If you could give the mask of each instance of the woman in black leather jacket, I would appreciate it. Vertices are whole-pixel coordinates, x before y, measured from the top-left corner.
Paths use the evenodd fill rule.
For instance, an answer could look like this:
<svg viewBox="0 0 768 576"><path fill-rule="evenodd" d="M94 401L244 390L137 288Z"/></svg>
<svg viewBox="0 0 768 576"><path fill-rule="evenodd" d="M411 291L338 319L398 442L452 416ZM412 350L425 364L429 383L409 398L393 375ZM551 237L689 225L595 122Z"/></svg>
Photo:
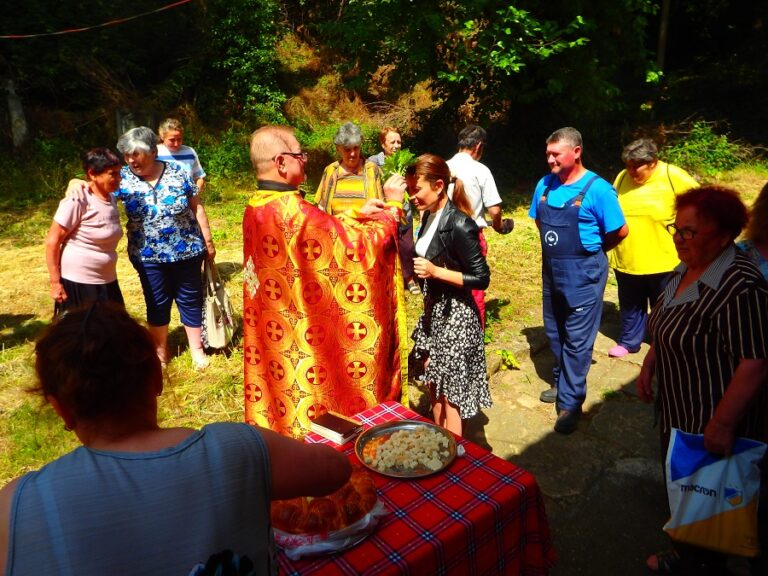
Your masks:
<svg viewBox="0 0 768 576"><path fill-rule="evenodd" d="M489 284L490 272L480 248L479 230L471 216L472 212L461 181L451 177L449 167L443 159L431 154L423 154L405 173L409 195L418 210L423 211L422 222L416 244L415 273L419 280L424 294L424 311L412 336L415 343L412 358L423 363L425 378L430 390L434 421L458 435L462 434L463 422L491 404L486 368L483 335L477 306L470 293L474 289L484 290ZM448 198L448 187L453 182L452 200Z"/></svg>

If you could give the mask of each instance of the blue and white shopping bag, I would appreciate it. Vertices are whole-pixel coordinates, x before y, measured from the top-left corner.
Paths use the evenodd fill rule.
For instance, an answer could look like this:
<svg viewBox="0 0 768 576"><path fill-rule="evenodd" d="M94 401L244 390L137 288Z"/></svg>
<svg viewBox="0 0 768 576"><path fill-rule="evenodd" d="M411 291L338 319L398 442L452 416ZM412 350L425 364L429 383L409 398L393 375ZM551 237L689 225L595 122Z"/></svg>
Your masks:
<svg viewBox="0 0 768 576"><path fill-rule="evenodd" d="M759 553L757 534L757 511L760 482L760 471L758 466L766 451L766 443L742 438L736 439L731 457L721 457L711 454L704 448L703 435L686 433L673 428L666 460L667 487L671 516L663 529L675 540L726 553L752 557Z"/></svg>

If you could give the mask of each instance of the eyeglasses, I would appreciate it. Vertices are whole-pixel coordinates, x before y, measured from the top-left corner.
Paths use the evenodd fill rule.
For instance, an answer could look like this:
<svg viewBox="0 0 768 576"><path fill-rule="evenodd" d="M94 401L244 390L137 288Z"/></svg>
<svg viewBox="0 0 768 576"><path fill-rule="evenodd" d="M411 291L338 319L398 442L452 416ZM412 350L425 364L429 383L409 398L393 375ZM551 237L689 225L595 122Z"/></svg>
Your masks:
<svg viewBox="0 0 768 576"><path fill-rule="evenodd" d="M277 156L284 155L290 156L294 158L299 159L303 162L306 162L308 158L307 152L283 152L279 153L272 157L273 162Z"/></svg>
<svg viewBox="0 0 768 576"><path fill-rule="evenodd" d="M678 235L681 239L686 240L690 240L694 238L699 231L689 228L680 228L673 223L671 223L666 226L666 230L673 236Z"/></svg>

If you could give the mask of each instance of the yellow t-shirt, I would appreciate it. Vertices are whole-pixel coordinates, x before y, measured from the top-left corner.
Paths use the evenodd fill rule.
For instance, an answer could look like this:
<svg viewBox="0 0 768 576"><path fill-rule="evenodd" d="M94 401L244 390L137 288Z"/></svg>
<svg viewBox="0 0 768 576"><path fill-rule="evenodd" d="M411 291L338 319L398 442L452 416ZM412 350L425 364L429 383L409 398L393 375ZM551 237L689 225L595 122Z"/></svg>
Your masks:
<svg viewBox="0 0 768 576"><path fill-rule="evenodd" d="M699 185L686 171L658 160L656 168L650 178L641 185L637 185L625 170L619 173L614 183L620 205L624 214L629 230L628 236L615 248L608 252L609 265L616 270L629 274L642 275L669 272L680 262L672 238L665 226L675 220L675 196Z"/></svg>

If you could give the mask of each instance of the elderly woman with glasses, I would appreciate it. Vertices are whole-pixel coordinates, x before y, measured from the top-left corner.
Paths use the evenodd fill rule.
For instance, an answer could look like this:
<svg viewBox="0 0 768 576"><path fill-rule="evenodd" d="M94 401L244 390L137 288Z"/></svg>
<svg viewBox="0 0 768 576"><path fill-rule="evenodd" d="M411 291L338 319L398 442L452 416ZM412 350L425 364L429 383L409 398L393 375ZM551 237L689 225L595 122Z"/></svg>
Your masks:
<svg viewBox="0 0 768 576"><path fill-rule="evenodd" d="M659 160L656 144L651 139L642 138L632 142L624 148L621 156L626 168L619 173L614 183L620 205L632 233L608 253L609 264L614 270L617 281L621 326L618 343L608 351L610 357L621 357L638 352L646 332L647 312L662 292L672 270L679 261L671 238L663 227L673 220L675 196L699 184L682 169Z"/></svg>
<svg viewBox="0 0 768 576"><path fill-rule="evenodd" d="M637 384L640 398L650 403L653 397L652 379L656 377L663 463L665 459L672 428L695 434L703 434L705 449L715 455L729 455L736 436L768 441L764 423L767 417L765 381L768 359L768 285L751 259L733 245L748 221L747 210L735 191L720 186L705 186L677 196L675 221L667 227L681 262L674 270L662 295L652 309L649 320L652 345L644 360ZM649 569L663 574L680 568L683 574L726 574L726 555L676 543L674 550L652 555L647 562ZM766 539L765 523L759 526L761 539Z"/></svg>
<svg viewBox="0 0 768 576"><path fill-rule="evenodd" d="M384 200L380 169L374 162L364 160L361 155L362 134L360 128L352 122L346 122L336 132L333 142L341 159L334 162L326 167L317 190L316 199L318 207L329 214L335 215L348 210L362 207L369 198Z"/></svg>

